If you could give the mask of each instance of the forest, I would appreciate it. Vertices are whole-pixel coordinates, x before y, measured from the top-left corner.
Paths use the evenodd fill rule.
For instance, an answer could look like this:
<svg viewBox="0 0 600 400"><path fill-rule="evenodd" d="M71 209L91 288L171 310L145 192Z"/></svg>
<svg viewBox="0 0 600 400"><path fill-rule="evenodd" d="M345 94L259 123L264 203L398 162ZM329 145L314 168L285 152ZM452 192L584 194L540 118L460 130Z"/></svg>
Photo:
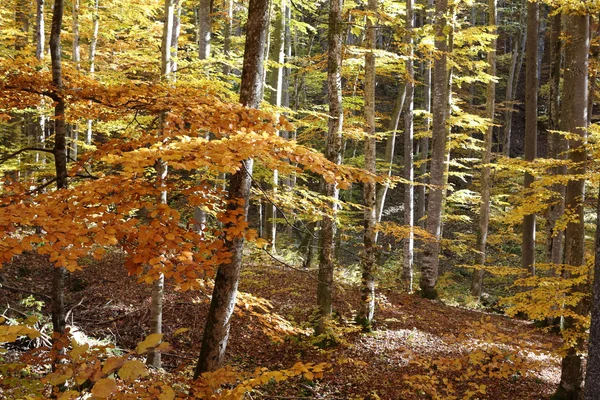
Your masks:
<svg viewBox="0 0 600 400"><path fill-rule="evenodd" d="M2 0L0 12L0 399L509 399L600 400L600 75L600 0Z"/></svg>

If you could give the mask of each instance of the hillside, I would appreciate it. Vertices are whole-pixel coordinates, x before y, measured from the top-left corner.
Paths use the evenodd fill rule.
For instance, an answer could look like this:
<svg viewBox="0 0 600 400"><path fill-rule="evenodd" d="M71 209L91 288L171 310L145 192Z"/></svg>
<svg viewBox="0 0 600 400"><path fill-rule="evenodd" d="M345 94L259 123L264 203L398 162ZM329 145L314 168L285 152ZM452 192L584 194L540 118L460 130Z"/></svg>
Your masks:
<svg viewBox="0 0 600 400"><path fill-rule="evenodd" d="M262 256L250 255L245 262L237 309L234 313L226 363L239 370L254 371L258 366L273 370L288 368L297 362L326 362L331 365L322 378L314 381L296 379L281 383L270 382L249 393L247 399L296 399L301 398L344 399L454 399L546 399L555 391L560 375L560 359L553 351L561 345L558 336L536 329L532 323L481 312L447 306L441 303L387 290L378 293L375 329L372 333L363 334L351 321L359 303L358 289L348 284L335 286L336 344L332 344L330 338L314 338L309 334L316 301L316 272L282 267ZM149 332L150 287L137 284L134 277L124 278L122 255L112 253L101 262L91 262L82 271L69 275L68 324L93 338L108 340L123 349L133 349ZM174 286L167 284L164 307L164 338L173 347L162 357L166 371L191 370L198 354L201 335L208 309L210 291L207 283L206 291L178 292ZM18 257L2 271L3 284L16 288L34 288L37 293L49 293L48 263L38 255L26 254ZM26 307L18 303L29 294L0 287L0 303L8 316L14 315L14 308L26 312ZM13 357L19 354L20 347L6 346Z"/></svg>

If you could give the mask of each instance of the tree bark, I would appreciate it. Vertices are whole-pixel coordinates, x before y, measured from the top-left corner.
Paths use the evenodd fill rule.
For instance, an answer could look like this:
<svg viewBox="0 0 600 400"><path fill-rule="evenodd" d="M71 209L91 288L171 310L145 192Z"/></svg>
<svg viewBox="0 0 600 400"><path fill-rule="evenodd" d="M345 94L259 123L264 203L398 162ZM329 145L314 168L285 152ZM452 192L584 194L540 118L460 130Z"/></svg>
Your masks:
<svg viewBox="0 0 600 400"><path fill-rule="evenodd" d="M275 28L273 34L273 44L271 48L272 53L271 58L277 65L271 70L270 83L272 89L270 95L270 103L276 107L282 107L283 91L283 81L285 57L285 34L286 24L285 11L287 7L287 0L281 0L280 5L280 10L275 20ZM277 206L269 201L266 206L266 237L270 242L272 252L276 252L277 225L275 220L277 216ZM278 170L274 169L271 185L273 194L272 199L274 201L279 185L279 175Z"/></svg>
<svg viewBox="0 0 600 400"><path fill-rule="evenodd" d="M414 96L415 88L414 81L415 77L414 70L414 57L413 38L412 38L414 27L414 4L413 0L406 0L406 28L405 41L408 51L406 65L407 76L406 89L406 108L404 116L404 123L405 127L404 138L404 177L408 183L404 189L404 225L410 228L409 236L403 240L403 258L402 281L405 291L412 292L413 280L414 234L413 235L414 220L414 188L413 184L414 178L414 159L413 152L414 130Z"/></svg>
<svg viewBox="0 0 600 400"><path fill-rule="evenodd" d="M164 10L165 18L163 25L163 32L161 58L161 80L166 81L172 81L174 77L174 68L172 58L172 41L174 37L174 9L179 0L165 0ZM162 334L163 307L164 289L164 273L159 273L157 278L153 283L151 298L150 317L150 329L153 334ZM157 174L158 185L163 188L168 175L168 163L160 159L156 161L155 167ZM146 364L157 368L161 368L161 353L151 350L146 360ZM158 201L160 204L167 204L167 191L162 189ZM165 130L165 114L163 113L160 117L161 130Z"/></svg>
<svg viewBox="0 0 600 400"><path fill-rule="evenodd" d="M568 173L574 176L567 184L565 202L565 208L573 212L577 218L568 222L565 233L565 264L572 266L585 266L585 244L584 211L585 180L581 176L585 175L587 158L585 143L587 138L588 76L589 28L589 15L565 15L567 39L565 43L565 62L561 116L561 126L566 131L577 135L569 139L569 159L572 163ZM566 356L562 360L560 385L555 395L555 399L580 399L583 394L583 359L582 355L584 327L575 324L572 318L567 317L563 328L578 330L579 337L576 343L568 349ZM588 302L585 298L574 307L574 311L581 315L586 315L590 312ZM583 283L572 288L579 293L589 290Z"/></svg>
<svg viewBox="0 0 600 400"><path fill-rule="evenodd" d="M493 140L496 87L494 80L490 80L487 85L486 117L490 120L490 126L488 127L484 141L484 150L482 159L481 186L481 197L479 221L479 225L477 231L477 241L476 248L478 252L477 257L477 264L482 267L486 262L486 249L490 215L491 185L491 170L490 165L491 161ZM476 269L474 272L471 287L471 295L479 299L483 290L483 285L484 269ZM488 73L491 77L496 75L496 55L497 41L495 37L490 44L490 50L487 55L488 67ZM488 24L493 30L492 34L497 35L497 11L496 4L497 0L489 0L488 18Z"/></svg>
<svg viewBox="0 0 600 400"><path fill-rule="evenodd" d="M36 0L36 58L41 61L44 57L45 41L45 23L44 10L45 0Z"/></svg>
<svg viewBox="0 0 600 400"><path fill-rule="evenodd" d="M431 130L431 124L432 120L430 116L431 110L432 76L432 62L427 60L427 64L424 70L424 88L423 99L424 109L427 113L425 120L425 126L427 134L422 137L419 144L419 157L421 163L419 167L419 179L421 184L416 189L417 202L416 211L416 223L421 229L425 229L426 217L425 219L426 207L426 188L424 185L427 181L427 171ZM433 0L427 0L427 23L433 24L433 14L431 10L433 6ZM417 265L422 265L422 260L423 252L418 250L415 261ZM417 239L416 245L420 250L423 246L423 243Z"/></svg>
<svg viewBox="0 0 600 400"><path fill-rule="evenodd" d="M211 48L211 25L212 21L211 14L211 4L212 0L199 0L198 7L198 43L199 59L204 60L210 58Z"/></svg>
<svg viewBox="0 0 600 400"><path fill-rule="evenodd" d="M399 91L394 106L394 108L388 129L390 132L386 142L384 164L386 167L386 174L389 178L392 176L397 135L401 114L404 107L406 95L406 84ZM381 222L385 204L389 187L389 183L385 183L378 187L376 200L377 202L376 208L377 223ZM376 232L376 237L378 236Z"/></svg>
<svg viewBox="0 0 600 400"><path fill-rule="evenodd" d="M597 219L596 223L595 244L594 279L593 278L591 321L589 339L587 364L585 378L585 394L584 399L589 400L596 400L600 391L600 192L599 190L597 204L596 215Z"/></svg>
<svg viewBox="0 0 600 400"><path fill-rule="evenodd" d="M503 144L502 148L505 157L510 157L510 153L512 129L512 117L514 109L514 103L516 92L518 85L524 59L527 36L526 34L525 15L525 4L523 4L521 14L521 24L524 28L520 32L517 38L515 38L515 47L513 51L513 56L507 84L506 101L508 106L506 111L505 118Z"/></svg>
<svg viewBox="0 0 600 400"><path fill-rule="evenodd" d="M357 317L357 321L365 331L370 331L373 319L375 306L375 277L376 247L376 183L373 179L363 184L364 217L364 233L363 237L364 249L364 257L362 261L361 301ZM369 13L366 20L365 49L365 59L364 114L367 126L367 135L364 142L365 168L370 173L376 174L376 149L375 100L376 67L375 63L376 35L375 21L377 17L377 0L369 0L367 9Z"/></svg>
<svg viewBox="0 0 600 400"><path fill-rule="evenodd" d="M214 370L220 367L223 361L229 335L231 317L236 303L237 289L239 282L244 242L244 235L239 235L230 239L226 239L224 245L224 251L231 253L231 261L220 266L217 271L210 307L205 326L200 354L194 374L195 378L205 372ZM250 0L249 7L246 39L240 93L240 102L245 106L252 108L258 108L261 100L261 90L266 39L268 27L269 0ZM243 162L240 169L229 177L228 213L239 210L238 200L243 198L243 216L247 221L253 160L249 159ZM224 230L232 227L234 223L229 222L225 225Z"/></svg>
<svg viewBox="0 0 600 400"><path fill-rule="evenodd" d="M72 53L72 60L75 65L76 69L80 70L80 45L79 24L80 4L80 0L73 0L72 9L72 28L73 32Z"/></svg>
<svg viewBox="0 0 600 400"><path fill-rule="evenodd" d="M551 57L550 76L550 90L548 108L549 124L550 130L560 130L559 120L560 94L560 90L562 43L560 38L561 32L561 14L559 13L551 17L550 59ZM555 204L550 208L547 223L547 236L546 249L547 259L549 262L557 265L562 263L563 259L563 244L564 230L554 231L557 220L564 214L564 208L565 186L561 184L554 184L552 190L556 193L555 198ZM548 157L556 159L564 159L568 144L565 138L559 134L548 132ZM567 173L565 165L553 168L552 173L556 175L563 175Z"/></svg>
<svg viewBox="0 0 600 400"><path fill-rule="evenodd" d="M538 86L539 82L538 75L539 6L538 2L528 2L527 7L527 29L526 60L525 115L525 151L524 159L528 162L533 162L537 156L537 123L538 101ZM535 250L536 216L535 214L524 215L523 222L522 249L522 267L528 270L531 275L535 275ZM529 189L534 181L534 177L526 171L524 179L524 187L526 192Z"/></svg>
<svg viewBox="0 0 600 400"><path fill-rule="evenodd" d="M51 28L50 45L52 72L52 80L53 84L59 92L56 102L54 116L55 116L54 127L55 142L54 151L57 189L63 189L67 187L66 129L65 120L65 102L61 92L63 88L62 75L61 52L61 33L64 8L64 0L55 0ZM54 267L53 272L52 303L52 319L54 332L62 334L65 329L64 282L66 271L63 267Z"/></svg>
<svg viewBox="0 0 600 400"><path fill-rule="evenodd" d="M425 244L423 258L422 273L420 281L421 295L427 298L437 298L437 292L435 288L438 279L439 261L442 221L442 210L444 201L447 139L448 133L447 127L449 88L448 82L449 78L447 62L448 41L447 22L448 0L435 0L435 47L438 54L434 61L433 78L433 104L432 151L430 173L430 185L427 212L426 230L436 239Z"/></svg>
<svg viewBox="0 0 600 400"><path fill-rule="evenodd" d="M16 4L15 13L15 18L17 25L19 31L15 39L15 50L23 50L26 46L28 42L29 23L28 6L28 0L17 0Z"/></svg>
<svg viewBox="0 0 600 400"><path fill-rule="evenodd" d="M327 77L329 111L328 130L326 141L326 158L336 164L341 164L342 151L342 134L343 120L341 75L342 59L342 49L344 30L342 15L343 0L330 0ZM319 310L319 319L316 329L316 334L322 334L327 330L332 312L333 280L335 251L336 217L336 204L339 194L338 186L334 183L325 183L325 195L331 198L332 215L323 216L321 234L321 250L318 275L317 302Z"/></svg>

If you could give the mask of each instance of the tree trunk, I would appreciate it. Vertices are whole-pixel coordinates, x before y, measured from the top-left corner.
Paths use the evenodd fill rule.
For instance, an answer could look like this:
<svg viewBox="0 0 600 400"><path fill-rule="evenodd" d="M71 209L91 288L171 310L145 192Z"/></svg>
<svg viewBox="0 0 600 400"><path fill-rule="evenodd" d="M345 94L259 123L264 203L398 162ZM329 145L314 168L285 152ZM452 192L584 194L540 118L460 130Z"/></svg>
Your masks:
<svg viewBox="0 0 600 400"><path fill-rule="evenodd" d="M172 43L174 27L174 12L175 4L179 0L165 0L164 12L165 18L163 25L163 30L161 58L161 80L168 81L174 79L174 72L171 54L172 54ZM163 301L164 293L164 273L159 273L157 278L153 283L150 312L150 325L151 333L156 334L162 334ZM159 186L164 187L166 179L168 175L168 162L158 159L155 166ZM157 368L161 368L161 353L151 350L146 360L146 364ZM158 202L162 204L167 204L167 190L161 190ZM165 116L163 113L160 118L161 130L165 130Z"/></svg>
<svg viewBox="0 0 600 400"><path fill-rule="evenodd" d="M342 10L343 0L330 0L327 77L329 111L328 130L326 141L326 155L327 159L339 165L341 160L343 116L342 101L342 85L341 81L342 51L344 28L342 17ZM333 282L335 249L336 219L336 202L339 195L339 191L337 185L333 183L325 183L325 195L332 198L331 206L333 210L331 215L323 217L321 233L321 250L318 275L317 302L319 309L319 320L316 330L316 335L324 333L327 329L332 312Z"/></svg>
<svg viewBox="0 0 600 400"><path fill-rule="evenodd" d="M551 17L550 59L551 57L550 76L550 90L548 108L549 126L551 130L560 130L559 119L560 95L561 61L561 14L559 13ZM563 253L563 247L562 243L564 234L563 230L554 231L557 220L564 214L564 206L565 186L561 184L555 184L552 189L556 193L555 198L555 204L550 208L547 223L547 238L546 247L547 261L557 265L562 263ZM556 159L564 159L567 148L567 141L562 135L548 132L548 157ZM562 175L566 174L566 166L553 167L552 173L556 175Z"/></svg>
<svg viewBox="0 0 600 400"><path fill-rule="evenodd" d="M226 0L227 8L224 26L223 39L223 53L226 60L224 65L223 70L224 75L229 75L231 69L229 64L230 60L231 46L232 26L233 20L233 0Z"/></svg>
<svg viewBox="0 0 600 400"><path fill-rule="evenodd" d="M176 73L178 69L178 60L177 62L179 47L179 39L181 31L181 14L182 8L180 0L174 0L173 24L170 43L171 47L171 56L172 60L171 65L172 79L173 83L176 79Z"/></svg>
<svg viewBox="0 0 600 400"><path fill-rule="evenodd" d="M18 0L16 3L15 18L17 25L19 31L15 39L15 50L23 50L26 46L28 42L29 23L28 6L28 0Z"/></svg>
<svg viewBox="0 0 600 400"><path fill-rule="evenodd" d="M92 17L93 25L92 36L90 41L89 58L88 58L90 65L90 74L93 76L95 72L95 65L96 51L98 39L99 27L99 0L94 0L93 7L93 12ZM87 129L85 141L86 145L91 145L93 137L93 129L92 131L93 122L90 118L87 122Z"/></svg>
<svg viewBox="0 0 600 400"><path fill-rule="evenodd" d="M537 122L538 100L538 72L539 4L536 2L528 2L527 7L527 29L526 60L525 115L525 130L524 159L528 162L533 162L537 156ZM535 275L535 250L536 216L535 214L524 215L523 222L522 249L522 267L528 270L531 275ZM530 173L526 172L524 179L524 186L526 193L535 179Z"/></svg>
<svg viewBox="0 0 600 400"><path fill-rule="evenodd" d="M280 10L275 21L275 28L273 34L273 44L271 48L272 53L271 58L276 64L271 73L271 83L270 103L276 107L282 107L283 91L283 81L285 57L285 32L286 26L285 13L287 0L281 0L280 5ZM268 202L266 208L266 238L270 241L271 247L271 251L276 252L277 225L275 220L277 216L277 208L275 204ZM279 177L278 170L273 170L272 187L273 196L271 196L274 201L279 185Z"/></svg>
<svg viewBox="0 0 600 400"><path fill-rule="evenodd" d="M507 108L505 116L503 151L505 157L510 157L510 152L512 129L512 117L514 109L514 103L516 92L518 85L524 59L527 36L526 34L525 17L525 6L523 4L521 14L521 24L524 28L515 40L515 46L508 79L506 96Z"/></svg>
<svg viewBox="0 0 600 400"><path fill-rule="evenodd" d="M405 185L404 202L404 225L410 228L409 237L404 239L403 258L402 280L404 288L408 293L412 292L413 280L414 234L413 235L414 219L414 187L412 183L414 180L414 158L413 154L414 124L414 94L415 90L414 81L415 76L414 71L414 57L413 38L412 38L414 27L414 7L413 0L406 0L406 31L405 40L408 50L406 66L407 74L406 90L407 94L406 99L404 145L404 177L409 183Z"/></svg>
<svg viewBox="0 0 600 400"><path fill-rule="evenodd" d="M572 266L585 266L585 251L584 206L585 182L581 176L585 175L587 158L585 146L587 135L588 79L589 15L565 15L567 39L565 43L565 62L563 88L563 97L561 113L561 123L563 130L577 135L569 139L569 159L572 164L568 172L576 177L567 183L565 203L566 209L572 211L576 217L575 221L571 220L567 223L565 234L565 264ZM555 395L555 399L580 399L583 393L583 359L582 355L584 327L575 324L574 318L565 318L565 329L574 329L578 331L578 340L568 351L562 361L560 385ZM589 314L589 306L585 298L574 307L574 311L583 316ZM583 283L573 288L574 291L581 292L588 290ZM596 392L593 398L598 397Z"/></svg>
<svg viewBox="0 0 600 400"><path fill-rule="evenodd" d="M55 114L54 131L55 140L54 151L57 189L62 189L67 187L66 131L65 118L65 101L60 93L55 100ZM55 87L60 91L63 87L62 76L61 53L61 36L62 22L64 10L64 0L55 0L51 27L50 46L52 70L52 81ZM53 329L55 333L63 334L65 329L64 284L66 270L61 267L54 267L53 272L52 303L52 315Z"/></svg>
<svg viewBox="0 0 600 400"><path fill-rule="evenodd" d="M448 104L449 92L447 59L448 41L447 22L448 0L435 0L435 47L438 54L434 61L433 78L433 106L432 151L430 173L430 185L427 212L426 230L436 239L425 244L424 249L422 271L420 286L422 296L428 298L437 298L437 292L435 288L438 276L442 218L442 211L444 200L444 194L446 162Z"/></svg>
<svg viewBox="0 0 600 400"><path fill-rule="evenodd" d="M153 283L151 298L150 319L150 325L151 333L156 334L162 334L163 305L164 293L164 273L159 273L158 277ZM168 172L168 163L158 159L155 166L159 182L159 186L164 187ZM161 368L161 353L158 351L150 350L146 360L146 364L155 368ZM158 200L162 204L167 204L167 190L162 190Z"/></svg>
<svg viewBox="0 0 600 400"><path fill-rule="evenodd" d="M597 203L595 243L594 277L593 281L592 296L591 322L589 338L588 355L585 379L585 400L596 400L600 391L600 192L599 190Z"/></svg>
<svg viewBox="0 0 600 400"><path fill-rule="evenodd" d="M229 334L231 317L235 306L238 286L240 276L244 239L244 235L238 235L230 239L226 239L224 245L224 251L231 253L231 262L222 265L218 268L209 311L206 322L199 359L194 374L195 378L205 372L215 370L221 366L225 353ZM261 100L261 90L266 39L268 27L269 0L250 0L249 6L246 40L240 92L240 102L247 107L258 108ZM243 162L240 169L229 177L228 212L234 212L239 209L238 200L243 199L243 216L247 221L253 160L249 159ZM235 223L228 222L223 229L232 228Z"/></svg>
<svg viewBox="0 0 600 400"><path fill-rule="evenodd" d="M476 248L478 252L477 257L478 259L476 264L483 266L486 262L486 248L489 225L490 213L491 187L491 170L490 166L491 160L493 139L496 89L494 80L490 80L487 85L486 117L490 120L490 125L487 130L484 142L484 150L482 159L481 186L481 198L479 222L477 233L477 241ZM471 286L471 294L478 299L481 297L483 286L484 269L475 269ZM487 55L488 67L488 74L495 77L496 71L496 55L497 41L495 37L490 44L490 50ZM497 34L497 15L496 0L489 0L489 8L488 13L489 17L488 24L494 30L492 34Z"/></svg>
<svg viewBox="0 0 600 400"><path fill-rule="evenodd" d="M370 331L374 315L375 301L375 278L374 273L376 258L376 184L374 180L363 183L364 217L364 233L363 237L364 247L364 258L362 262L361 301L357 317L357 321L365 331ZM369 172L376 174L376 149L375 100L375 87L376 79L375 62L376 34L375 21L377 17L377 0L368 0L368 7L369 16L366 21L365 56L364 114L367 125L367 136L364 141L365 169Z"/></svg>
<svg viewBox="0 0 600 400"><path fill-rule="evenodd" d="M431 124L432 120L430 116L431 110L432 76L432 66L431 61L425 61L427 65L424 70L424 88L423 99L424 109L427 113L425 120L425 126L427 133L420 139L419 148L419 157L421 163L419 167L419 179L421 184L416 189L417 200L416 215L415 219L417 224L421 229L425 229L426 197L426 188L423 184L427 183L427 160L429 156L429 148L431 129ZM427 0L427 21L430 25L433 21L433 14L431 10L433 6L433 0ZM422 261L423 251L418 251L416 255L416 265L422 265ZM417 241L417 248L423 248L423 242Z"/></svg>
<svg viewBox="0 0 600 400"><path fill-rule="evenodd" d="M79 25L80 4L80 0L73 0L72 9L72 23L73 39L72 46L72 60L77 70L81 69L80 68L80 48Z"/></svg>
<svg viewBox="0 0 600 400"><path fill-rule="evenodd" d="M199 0L198 7L198 43L199 59L204 60L210 58L211 46L211 25L212 21L211 14L211 4L212 0Z"/></svg>
<svg viewBox="0 0 600 400"><path fill-rule="evenodd" d="M175 0L165 0L164 11L164 20L161 49L161 79L170 80L172 71L172 55L171 42L173 34L173 24L174 16Z"/></svg>
<svg viewBox="0 0 600 400"><path fill-rule="evenodd" d="M406 84L403 87L399 89L398 96L395 101L394 108L388 129L390 132L386 142L384 163L386 167L386 173L388 177L391 177L393 171L395 150L398 128L402 111L403 110L407 91ZM382 216L389 187L389 183L384 183L378 188L376 202L377 200L376 211L377 223L381 222ZM378 235L376 232L376 241Z"/></svg>
<svg viewBox="0 0 600 400"><path fill-rule="evenodd" d="M45 39L45 25L44 10L45 0L36 0L36 58L41 61L44 57Z"/></svg>

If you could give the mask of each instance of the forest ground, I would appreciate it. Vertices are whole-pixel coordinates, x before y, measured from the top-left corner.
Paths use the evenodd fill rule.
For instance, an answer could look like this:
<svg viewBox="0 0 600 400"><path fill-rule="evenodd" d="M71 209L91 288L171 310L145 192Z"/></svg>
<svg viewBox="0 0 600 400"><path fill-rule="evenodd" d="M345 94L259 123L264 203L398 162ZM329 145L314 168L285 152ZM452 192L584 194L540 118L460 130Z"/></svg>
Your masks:
<svg viewBox="0 0 600 400"><path fill-rule="evenodd" d="M336 285L335 305L337 345L323 348L326 340L308 335L316 304L316 271L305 271L279 266L264 256L246 257L240 290L242 294L233 319L226 363L240 370L252 371L259 366L274 370L288 368L297 362L328 362L332 366L319 381L295 380L284 383L270 383L251 393L249 398L398 399L464 399L547 399L555 391L560 375L560 358L554 353L560 346L560 337L536 328L532 323L487 313L454 307L389 290L380 291L377 296L376 322L374 332L364 334L351 322L359 300L358 288L348 284ZM131 349L149 333L150 287L126 275L121 254L111 252L102 262L90 261L84 270L69 275L67 301L69 313L68 323L91 337L110 340L122 349ZM200 291L178 292L172 284L167 283L163 318L165 339L174 348L162 356L166 370L190 371L196 359L209 302L210 287ZM49 264L40 255L24 254L0 271L4 284L39 293L50 293ZM23 310L19 300L29 294L0 288L2 311L8 306Z"/></svg>

